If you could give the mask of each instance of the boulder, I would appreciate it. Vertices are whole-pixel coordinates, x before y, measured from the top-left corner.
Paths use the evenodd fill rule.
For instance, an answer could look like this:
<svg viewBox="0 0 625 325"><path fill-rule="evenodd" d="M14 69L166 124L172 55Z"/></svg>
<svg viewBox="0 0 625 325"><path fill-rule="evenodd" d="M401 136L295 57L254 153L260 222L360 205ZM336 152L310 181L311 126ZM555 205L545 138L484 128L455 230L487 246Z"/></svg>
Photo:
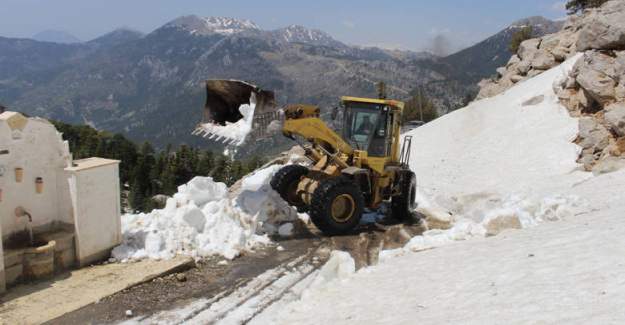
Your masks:
<svg viewBox="0 0 625 325"><path fill-rule="evenodd" d="M576 88L577 83L575 78L571 76L567 77L565 85L564 85L566 89L572 89Z"/></svg>
<svg viewBox="0 0 625 325"><path fill-rule="evenodd" d="M599 8L590 11L583 19L582 27L576 44L578 51L583 51L591 49L610 50L621 50L625 49L625 1L610 1Z"/></svg>
<svg viewBox="0 0 625 325"><path fill-rule="evenodd" d="M614 68L615 72L617 75L617 77L622 84L625 84L625 51L618 51L620 52L616 52L616 57L614 61L615 65Z"/></svg>
<svg viewBox="0 0 625 325"><path fill-rule="evenodd" d="M511 210L509 214L504 214L496 216L488 216L484 222L484 227L486 230L486 236L493 236L497 235L503 231L507 229L521 229L522 225L518 216L512 212Z"/></svg>
<svg viewBox="0 0 625 325"><path fill-rule="evenodd" d="M615 99L618 101L625 101L625 80L623 80L615 89Z"/></svg>
<svg viewBox="0 0 625 325"><path fill-rule="evenodd" d="M511 57L506 65L507 68L510 68L510 66L515 65L521 62L521 60L518 55L515 54L511 56Z"/></svg>
<svg viewBox="0 0 625 325"><path fill-rule="evenodd" d="M543 37L541 42L540 44L540 48L541 50L545 50L549 52L551 52L560 44L560 40L563 35L559 33L553 33L555 34L550 34Z"/></svg>
<svg viewBox="0 0 625 325"><path fill-rule="evenodd" d="M519 75L512 75L510 78L510 80L514 83L518 83L520 81L524 79L524 77Z"/></svg>
<svg viewBox="0 0 625 325"><path fill-rule="evenodd" d="M602 72L614 79L618 81L617 65L616 58L598 51L592 51L585 54L584 59L586 63L591 69Z"/></svg>
<svg viewBox="0 0 625 325"><path fill-rule="evenodd" d="M587 66L582 66L579 71L576 80L579 85L585 90L586 90L591 97L599 103L604 104L614 99L615 95L615 89L616 83L613 79L603 72L595 70Z"/></svg>
<svg viewBox="0 0 625 325"><path fill-rule="evenodd" d="M557 62L562 62L566 60L570 53L571 52L567 49L563 47L558 47L551 51L551 53Z"/></svg>
<svg viewBox="0 0 625 325"><path fill-rule="evenodd" d="M579 137L581 140L578 144L584 149L589 149L591 153L597 152L602 150L609 145L609 140L610 134L607 129L600 124L596 122L594 118L586 116L579 119Z"/></svg>
<svg viewBox="0 0 625 325"><path fill-rule="evenodd" d="M625 103L621 102L619 103L615 103L606 107L607 112L605 114L605 121L608 123L612 130L620 136L625 136Z"/></svg>
<svg viewBox="0 0 625 325"><path fill-rule="evenodd" d="M539 46L541 40L539 38L535 38L533 39L529 39L522 42L519 46L518 54L521 59L524 60L531 60L534 55L538 50L538 46Z"/></svg>
<svg viewBox="0 0 625 325"><path fill-rule="evenodd" d="M526 75L529 71L531 68L531 62L528 60L524 60L517 64L517 71L522 75Z"/></svg>
<svg viewBox="0 0 625 325"><path fill-rule="evenodd" d="M547 50L541 49L534 53L531 63L533 68L543 70L547 70L557 65L555 57L550 53Z"/></svg>
<svg viewBox="0 0 625 325"><path fill-rule="evenodd" d="M497 74L501 77L502 77L506 74L507 70L505 67L500 67L496 69Z"/></svg>
<svg viewBox="0 0 625 325"><path fill-rule="evenodd" d="M595 166L592 167L592 171L594 175L604 174L616 171L625 167L625 160L620 158L610 156L597 162Z"/></svg>
<svg viewBox="0 0 625 325"><path fill-rule="evenodd" d="M576 32L581 26L581 22L582 20L580 16L574 15L569 15L566 20L563 26L562 30L570 32Z"/></svg>
<svg viewBox="0 0 625 325"><path fill-rule="evenodd" d="M531 78L540 74L544 72L544 70L538 69L532 69L527 73L527 77Z"/></svg>

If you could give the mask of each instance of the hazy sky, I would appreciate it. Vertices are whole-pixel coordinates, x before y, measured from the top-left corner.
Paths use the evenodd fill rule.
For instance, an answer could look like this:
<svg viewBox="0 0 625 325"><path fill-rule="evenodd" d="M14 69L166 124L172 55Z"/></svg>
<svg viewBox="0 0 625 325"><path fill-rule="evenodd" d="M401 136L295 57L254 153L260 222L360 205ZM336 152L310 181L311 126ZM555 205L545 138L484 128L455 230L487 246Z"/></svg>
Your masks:
<svg viewBox="0 0 625 325"><path fill-rule="evenodd" d="M309 0L305 1L287 0L244 1L239 0L57 0L0 0L0 36L15 37L30 37L38 32L50 29L67 31L83 40L89 40L121 26L129 27L144 32L149 32L180 15L193 14L204 16L223 16L250 19L266 30L296 24L326 31L337 39L350 44L421 50L431 49L433 37L440 35L447 37L454 48L470 45L500 30L513 21L527 16L540 15L553 19L565 16L563 0L377 0Z"/></svg>

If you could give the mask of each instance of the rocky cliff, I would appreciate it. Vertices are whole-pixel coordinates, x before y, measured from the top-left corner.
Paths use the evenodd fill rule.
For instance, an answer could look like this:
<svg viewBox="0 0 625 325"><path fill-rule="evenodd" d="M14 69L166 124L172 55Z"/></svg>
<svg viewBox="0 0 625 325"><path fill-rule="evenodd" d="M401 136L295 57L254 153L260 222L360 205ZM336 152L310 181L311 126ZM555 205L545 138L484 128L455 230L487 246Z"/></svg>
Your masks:
<svg viewBox="0 0 625 325"><path fill-rule="evenodd" d="M498 78L480 81L480 90L478 98L492 97L505 91L514 85L554 67L580 51L584 56L578 61L568 78L553 86L561 102L569 111L571 115L579 118L579 135L575 142L583 148L579 160L586 170L598 173L609 172L625 165L625 0L612 0L597 8L586 10L580 15L569 16L562 30L556 33L524 41L516 54L511 57L506 66L497 69Z"/></svg>

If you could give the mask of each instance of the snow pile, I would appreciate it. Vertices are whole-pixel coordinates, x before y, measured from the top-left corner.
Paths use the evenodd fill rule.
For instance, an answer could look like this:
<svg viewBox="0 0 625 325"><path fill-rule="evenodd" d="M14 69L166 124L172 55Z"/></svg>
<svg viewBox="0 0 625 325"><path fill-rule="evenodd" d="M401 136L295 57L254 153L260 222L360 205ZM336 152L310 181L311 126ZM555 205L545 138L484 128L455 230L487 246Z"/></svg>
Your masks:
<svg viewBox="0 0 625 325"><path fill-rule="evenodd" d="M229 198L226 184L215 182L209 177L196 177L187 184L181 186L173 197L168 199L164 209L155 210L149 213L122 215L123 244L113 249L112 256L119 260L150 258L155 259L168 259L179 253L197 258L218 254L230 259L234 258L242 251L251 249L256 245L269 243L268 235L282 234L290 235L293 230L293 222L298 219L298 213L281 200L276 192L271 189L268 183L275 172L283 166L274 165L249 175L242 180L241 191L233 198Z"/></svg>
<svg viewBox="0 0 625 325"><path fill-rule="evenodd" d="M582 171L576 161L581 148L572 142L578 134L578 123L559 102L552 86L564 80L580 56L577 55L559 66L527 81L520 83L501 95L475 102L464 108L444 116L406 134L413 136L411 167L418 176L419 184L418 202L421 210L431 219L435 227L450 228L443 230L431 230L414 238L402 249L382 252L381 257L386 258L408 251L418 251L447 244L456 241L495 235L506 229L518 229L530 227L545 221L561 220L587 208L584 201L574 196L562 196L562 190L593 176Z"/></svg>
<svg viewBox="0 0 625 325"><path fill-rule="evenodd" d="M200 124L194 132L194 134L201 135L215 141L222 141L228 144L239 146L244 143L247 136L252 130L255 106L255 100L250 100L251 104L244 104L239 107L239 112L244 116L240 120L234 123L226 122L226 125L222 125L211 123Z"/></svg>
<svg viewBox="0 0 625 325"><path fill-rule="evenodd" d="M555 189L570 185L592 176L580 170L580 166L576 161L582 148L573 143L578 133L578 121L570 116L565 107L561 105L553 89L553 85L564 81L581 55L577 55L558 66L529 80L520 83L501 95L474 102L468 106L448 114L406 134L413 136L410 166L417 176L419 187L427 189L429 194L450 196L481 192L505 193L528 192L545 189L544 193L533 193L548 195Z"/></svg>
<svg viewBox="0 0 625 325"><path fill-rule="evenodd" d="M447 229L433 229L413 238L402 248L380 252L379 260L383 261L403 254L407 252L416 252L450 244L455 242L497 235L508 229L520 229L532 227L544 222L563 220L585 211L589 208L586 201L575 195L544 197L523 196L518 194L501 197L495 194L483 194L481 195L470 195L455 199L457 210L444 213L445 209L434 203L428 203L422 196L419 201L425 206L420 209L429 216L447 216L448 220L440 220L440 222L447 222L452 226Z"/></svg>

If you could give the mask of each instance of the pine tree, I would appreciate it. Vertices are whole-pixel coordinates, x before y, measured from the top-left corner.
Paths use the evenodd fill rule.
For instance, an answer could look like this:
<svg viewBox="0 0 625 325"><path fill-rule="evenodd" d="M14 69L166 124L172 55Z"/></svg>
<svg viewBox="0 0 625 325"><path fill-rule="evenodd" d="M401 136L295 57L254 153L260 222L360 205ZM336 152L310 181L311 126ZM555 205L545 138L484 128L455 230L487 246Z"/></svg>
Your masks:
<svg viewBox="0 0 625 325"><path fill-rule="evenodd" d="M150 178L150 172L155 164L154 151L152 147L148 142L144 142L141 146L137 163L133 171L133 180L131 184L130 199L130 204L132 208L141 211L145 210L147 200L150 200L153 194L152 186L152 182Z"/></svg>
<svg viewBox="0 0 625 325"><path fill-rule="evenodd" d="M585 9L590 8L598 7L607 2L609 0L569 0L566 4L566 8L569 12L569 14L574 14Z"/></svg>
<svg viewBox="0 0 625 325"><path fill-rule="evenodd" d="M214 164L214 160L213 153L210 151L205 151L200 157L197 168L197 175L204 176L209 176L210 173L213 168Z"/></svg>
<svg viewBox="0 0 625 325"><path fill-rule="evenodd" d="M223 155L219 155L215 161L215 166L211 172L210 175L215 181L227 183L230 176L230 165L231 163L229 158Z"/></svg>
<svg viewBox="0 0 625 325"><path fill-rule="evenodd" d="M426 122L428 122L438 117L438 113L434 105L427 97L422 89L418 88L414 95L405 103L403 118L404 121L419 120Z"/></svg>
<svg viewBox="0 0 625 325"><path fill-rule="evenodd" d="M510 52L515 54L517 53L521 43L526 40L531 39L533 34L533 30L532 26L525 26L513 34L509 46L509 50Z"/></svg>

